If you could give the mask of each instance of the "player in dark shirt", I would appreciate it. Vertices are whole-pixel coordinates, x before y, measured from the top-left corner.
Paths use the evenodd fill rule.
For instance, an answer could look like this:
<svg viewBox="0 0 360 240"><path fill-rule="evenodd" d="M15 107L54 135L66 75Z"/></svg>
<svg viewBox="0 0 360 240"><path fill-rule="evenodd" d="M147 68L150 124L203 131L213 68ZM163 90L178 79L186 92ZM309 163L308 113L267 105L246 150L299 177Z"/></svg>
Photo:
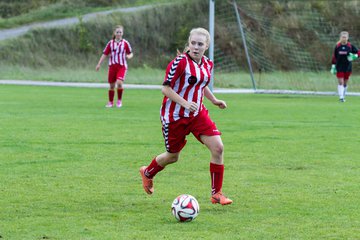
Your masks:
<svg viewBox="0 0 360 240"><path fill-rule="evenodd" d="M340 102L345 102L345 98L347 87L347 83L352 72L352 61L357 59L360 52L357 48L348 41L349 37L349 33L344 31L340 33L340 39L336 45L333 54L332 58L332 62L331 73L336 74L338 81L338 90L339 98Z"/></svg>

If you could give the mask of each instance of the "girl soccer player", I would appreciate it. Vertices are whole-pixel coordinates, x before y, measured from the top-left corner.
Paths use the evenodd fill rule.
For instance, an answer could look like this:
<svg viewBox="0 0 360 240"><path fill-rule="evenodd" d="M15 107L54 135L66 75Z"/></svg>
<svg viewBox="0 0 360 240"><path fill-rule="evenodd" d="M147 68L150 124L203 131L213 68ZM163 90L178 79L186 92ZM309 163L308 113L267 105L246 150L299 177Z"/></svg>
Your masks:
<svg viewBox="0 0 360 240"><path fill-rule="evenodd" d="M203 103L204 96L221 109L227 108L225 101L216 98L207 86L210 81L213 66L213 62L204 55L205 51L209 48L210 40L210 34L206 29L200 28L196 28L191 30L188 40L188 46L185 53L179 55L168 64L162 89L164 96L160 113L163 135L165 142L166 151L154 158L148 166L144 166L140 168L140 173L144 190L148 194L154 193L153 182L154 176L168 165L176 162L179 158L180 152L186 143L186 136L191 133L210 150L211 155L210 164L210 169L212 192L211 202L215 204L229 205L233 201L224 196L222 192L223 177L224 173L223 144L220 132L213 121L209 117L208 112Z"/></svg>
<svg viewBox="0 0 360 240"><path fill-rule="evenodd" d="M109 54L108 84L109 82L110 87L108 91L108 102L105 107L113 107L114 103L115 85L117 85L117 92L118 100L116 106L120 108L122 106L123 84L126 75L127 69L127 59L131 59L133 56L132 49L130 44L127 40L123 39L124 28L120 25L117 25L114 30L112 39L108 42L98 63L96 66L96 72L100 69L101 64Z"/></svg>
<svg viewBox="0 0 360 240"><path fill-rule="evenodd" d="M340 33L340 39L337 43L334 50L332 57L332 62L331 73L336 74L338 81L338 93L340 102L345 102L345 97L347 89L347 84L350 76L352 72L352 61L358 58L360 51L353 45L348 41L349 37L349 33L345 31Z"/></svg>

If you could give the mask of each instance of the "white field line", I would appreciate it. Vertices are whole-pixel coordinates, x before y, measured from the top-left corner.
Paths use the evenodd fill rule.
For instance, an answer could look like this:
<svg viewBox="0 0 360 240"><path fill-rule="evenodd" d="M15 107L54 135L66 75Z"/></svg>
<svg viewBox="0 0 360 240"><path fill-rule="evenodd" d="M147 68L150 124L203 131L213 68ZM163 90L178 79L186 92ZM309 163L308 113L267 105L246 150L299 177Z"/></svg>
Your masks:
<svg viewBox="0 0 360 240"><path fill-rule="evenodd" d="M0 80L0 84L17 85L24 85L43 86L47 86L68 87L77 87L96 88L108 88L110 84L106 83L99 83L69 82L52 82L42 81L22 80ZM161 86L157 85L146 85L128 84L124 84L125 89L126 88L135 89L161 89Z"/></svg>
<svg viewBox="0 0 360 240"><path fill-rule="evenodd" d="M69 87L75 87L98 88L108 88L110 84L106 83L101 83L67 82L51 82L43 81L21 80L0 80L0 85L21 85L44 86ZM214 93L244 94L288 94L311 95L337 95L337 92L330 92L308 91L283 90L265 90L259 89L261 90L245 89L233 89L215 88ZM160 85L153 85L131 84L124 84L124 88L133 89L160 89L163 87ZM352 96L360 96L360 92L348 92L347 95Z"/></svg>

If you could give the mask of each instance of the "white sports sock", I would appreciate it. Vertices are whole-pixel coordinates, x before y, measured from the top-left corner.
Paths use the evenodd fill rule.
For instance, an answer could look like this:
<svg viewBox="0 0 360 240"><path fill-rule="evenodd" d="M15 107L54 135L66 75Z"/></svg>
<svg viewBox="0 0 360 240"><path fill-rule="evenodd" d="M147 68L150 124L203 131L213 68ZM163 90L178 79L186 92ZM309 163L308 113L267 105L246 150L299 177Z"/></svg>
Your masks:
<svg viewBox="0 0 360 240"><path fill-rule="evenodd" d="M344 99L345 97L347 90L348 87L346 87L348 86L344 87L343 95Z"/></svg>
<svg viewBox="0 0 360 240"><path fill-rule="evenodd" d="M344 86L342 85L338 85L338 90L339 98L342 99L344 98Z"/></svg>

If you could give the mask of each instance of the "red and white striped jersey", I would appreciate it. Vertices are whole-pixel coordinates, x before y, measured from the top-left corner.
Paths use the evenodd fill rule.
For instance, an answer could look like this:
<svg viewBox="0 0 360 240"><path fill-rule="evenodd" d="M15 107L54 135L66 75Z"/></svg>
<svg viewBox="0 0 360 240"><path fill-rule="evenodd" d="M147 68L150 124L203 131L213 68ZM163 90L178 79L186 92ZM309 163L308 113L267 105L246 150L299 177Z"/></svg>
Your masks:
<svg viewBox="0 0 360 240"><path fill-rule="evenodd" d="M200 65L196 62L186 53L185 53L178 56L168 64L163 85L168 85L177 93L186 100L192 102L196 102L200 108L195 112L191 112L183 107L179 104L174 102L166 96L164 97L160 111L161 118L163 122L168 123L176 121L183 117L190 117L195 116L206 107L203 105L204 89L209 83L213 66L213 62L207 57L203 56Z"/></svg>
<svg viewBox="0 0 360 240"><path fill-rule="evenodd" d="M115 64L119 64L124 66L127 67L126 55L131 53L132 49L130 44L127 40L123 39L119 42L117 42L113 39L107 43L107 44L103 51L104 56L105 55L109 55L110 53L109 60L109 66Z"/></svg>

